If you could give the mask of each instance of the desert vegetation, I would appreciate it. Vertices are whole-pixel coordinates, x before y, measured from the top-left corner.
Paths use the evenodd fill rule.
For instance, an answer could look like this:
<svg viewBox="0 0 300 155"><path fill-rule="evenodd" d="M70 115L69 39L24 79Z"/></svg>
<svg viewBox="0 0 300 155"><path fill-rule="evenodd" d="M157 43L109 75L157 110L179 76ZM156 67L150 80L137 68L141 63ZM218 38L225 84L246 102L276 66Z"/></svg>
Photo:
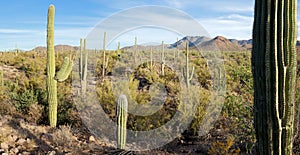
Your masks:
<svg viewBox="0 0 300 155"><path fill-rule="evenodd" d="M53 25L54 6L49 7L47 49L36 48L27 52L11 51L1 52L0 67L0 124L1 128L0 137L0 153L15 154L113 154L121 153L134 154L256 154L257 142L254 125L254 90L251 62L251 50L238 48L234 44L235 50L228 50L229 45L234 45L229 40L223 37L217 37L211 40L220 46L227 46L217 51L221 57L217 60L224 64L224 77L221 76L222 69L215 66L210 66L209 61L204 55L214 53L190 46L188 38L175 42L176 47L166 46L164 42L157 48L141 48L136 41L134 46L121 48L119 43L115 50L105 50L106 33L103 38L104 46L102 50L88 49L86 45L87 39L78 39L80 46L59 50L53 41ZM178 110L180 115L193 118L187 129L166 145L152 150L144 151L127 151L121 150L133 144L126 144L126 132L125 128L134 131L149 131L161 127L173 118ZM88 127L81 114L82 109L96 109L96 106L101 106L109 119L121 125L115 132L117 139L117 147L96 136ZM207 113L207 108L213 95L211 90L219 90L221 85L227 88L223 95L224 103L220 112L208 133L204 135L199 135L199 131ZM298 111L300 99L300 57L297 58L298 68L296 76L296 96L294 109L294 135L290 135L294 144L293 151L300 152L300 139L298 132L300 115ZM96 92L97 105L89 103L92 91ZM181 102L184 97L195 98L195 101L187 102ZM147 116L139 116L127 112L134 110ZM152 111L146 108L150 103L152 107L156 107L158 111ZM122 83L115 80L123 76L127 80ZM142 105L145 109L132 106L133 102ZM106 126L100 122L96 125L100 128ZM195 111L194 115L190 116L190 109ZM185 41L179 48L178 43ZM212 77L217 77L217 84ZM80 105L74 102L87 103ZM130 64L137 65L131 68ZM158 96L163 93L166 96ZM128 90L122 92L117 90Z"/></svg>

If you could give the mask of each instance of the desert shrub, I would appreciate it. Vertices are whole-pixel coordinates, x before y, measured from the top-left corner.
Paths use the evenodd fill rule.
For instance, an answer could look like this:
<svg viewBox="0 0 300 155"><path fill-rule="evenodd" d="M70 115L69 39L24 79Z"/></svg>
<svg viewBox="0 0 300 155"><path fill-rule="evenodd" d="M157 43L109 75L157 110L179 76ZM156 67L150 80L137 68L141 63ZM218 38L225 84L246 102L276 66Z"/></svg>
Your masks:
<svg viewBox="0 0 300 155"><path fill-rule="evenodd" d="M232 148L234 144L234 139L231 137L229 137L226 142L222 142L216 141L218 142L213 142L210 149L208 150L208 154L211 155L221 155L219 154L226 155L236 155L240 154L240 150L241 149L237 148L238 149Z"/></svg>

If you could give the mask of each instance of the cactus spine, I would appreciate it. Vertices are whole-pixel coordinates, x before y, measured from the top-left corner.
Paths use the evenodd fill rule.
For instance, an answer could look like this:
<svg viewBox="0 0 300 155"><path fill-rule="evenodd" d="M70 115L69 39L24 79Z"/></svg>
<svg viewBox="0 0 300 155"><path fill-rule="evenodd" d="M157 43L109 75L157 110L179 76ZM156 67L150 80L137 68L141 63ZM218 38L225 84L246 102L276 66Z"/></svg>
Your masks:
<svg viewBox="0 0 300 155"><path fill-rule="evenodd" d="M55 61L54 40L54 21L55 9L54 5L50 5L48 10L47 29L47 82L47 99L49 106L49 119L50 125L51 127L55 127L57 123L57 81L62 82L60 81L64 81L67 78L71 71L73 66L73 62L67 58L64 59L63 65L57 75L55 77Z"/></svg>
<svg viewBox="0 0 300 155"><path fill-rule="evenodd" d="M128 107L128 103L127 99L125 95L121 94L118 98L116 111L117 119L117 147L121 149L124 149L126 144L126 127L128 114L127 111Z"/></svg>
<svg viewBox="0 0 300 155"><path fill-rule="evenodd" d="M255 0L255 14L253 34L252 65L252 69L254 80L254 123L258 145L257 150L257 154L280 154L284 155L292 153L294 112L295 102L296 61L296 54L297 24L296 20L297 0L287 0L283 1L279 0L275 0L271 1L267 0Z"/></svg>
<svg viewBox="0 0 300 155"><path fill-rule="evenodd" d="M190 43L186 42L186 65L184 69L183 67L183 74L186 84L187 88L191 87L190 86L190 81L192 80L194 72L194 66L192 67L192 71L190 75L189 71L190 73L189 68L189 44Z"/></svg>

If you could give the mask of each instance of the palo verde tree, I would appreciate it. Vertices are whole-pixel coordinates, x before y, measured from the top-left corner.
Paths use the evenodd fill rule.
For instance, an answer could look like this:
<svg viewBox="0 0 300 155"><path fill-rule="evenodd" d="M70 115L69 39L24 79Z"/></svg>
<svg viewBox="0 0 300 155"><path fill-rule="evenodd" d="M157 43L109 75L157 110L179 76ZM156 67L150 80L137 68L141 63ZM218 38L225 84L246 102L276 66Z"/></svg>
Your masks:
<svg viewBox="0 0 300 155"><path fill-rule="evenodd" d="M295 103L296 64L296 50L297 28L296 14L297 6L297 0L255 0L255 14L253 34L252 65L252 69L254 80L254 123L257 140L257 154L276 154L281 155L292 154L293 134L294 111Z"/></svg>

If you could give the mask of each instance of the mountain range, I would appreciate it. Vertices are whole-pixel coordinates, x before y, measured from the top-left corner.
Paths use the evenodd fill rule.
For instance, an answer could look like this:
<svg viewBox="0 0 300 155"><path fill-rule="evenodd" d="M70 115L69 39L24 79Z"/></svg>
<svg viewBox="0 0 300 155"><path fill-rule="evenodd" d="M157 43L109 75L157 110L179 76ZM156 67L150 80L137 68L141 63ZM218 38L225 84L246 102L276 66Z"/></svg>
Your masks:
<svg viewBox="0 0 300 155"><path fill-rule="evenodd" d="M183 38L172 44L168 44L164 45L165 47L166 48L171 49L176 48L181 49L185 49L186 43L189 42L189 47L190 49L194 49L196 48L200 50L210 50L231 51L242 51L251 50L252 48L252 39L248 40L246 40L228 39L222 36L218 36L214 38L211 38L203 36L187 36ZM141 50L149 50L150 48L155 49L161 49L163 45L148 45L142 46L144 45L138 45L138 49ZM135 47L133 46L129 46L122 48L128 50L135 49Z"/></svg>
<svg viewBox="0 0 300 155"><path fill-rule="evenodd" d="M186 43L188 40L189 42L189 47L190 49L209 50L231 51L248 51L252 49L252 39L247 40L229 39L226 38L222 36L218 36L214 38L211 38L203 36L187 36L183 38L172 44L164 44L165 49L172 49L176 48L181 49L185 49ZM149 51L150 49L157 50L162 49L162 45L158 45L153 43L147 43L149 44L137 45L139 51ZM68 50L71 51L77 50L80 48L76 46L62 45L58 45L54 47L56 51ZM124 50L134 50L136 46L128 46L121 48ZM36 47L35 50L38 51L45 51L47 47ZM300 41L297 41L297 48L300 48Z"/></svg>

